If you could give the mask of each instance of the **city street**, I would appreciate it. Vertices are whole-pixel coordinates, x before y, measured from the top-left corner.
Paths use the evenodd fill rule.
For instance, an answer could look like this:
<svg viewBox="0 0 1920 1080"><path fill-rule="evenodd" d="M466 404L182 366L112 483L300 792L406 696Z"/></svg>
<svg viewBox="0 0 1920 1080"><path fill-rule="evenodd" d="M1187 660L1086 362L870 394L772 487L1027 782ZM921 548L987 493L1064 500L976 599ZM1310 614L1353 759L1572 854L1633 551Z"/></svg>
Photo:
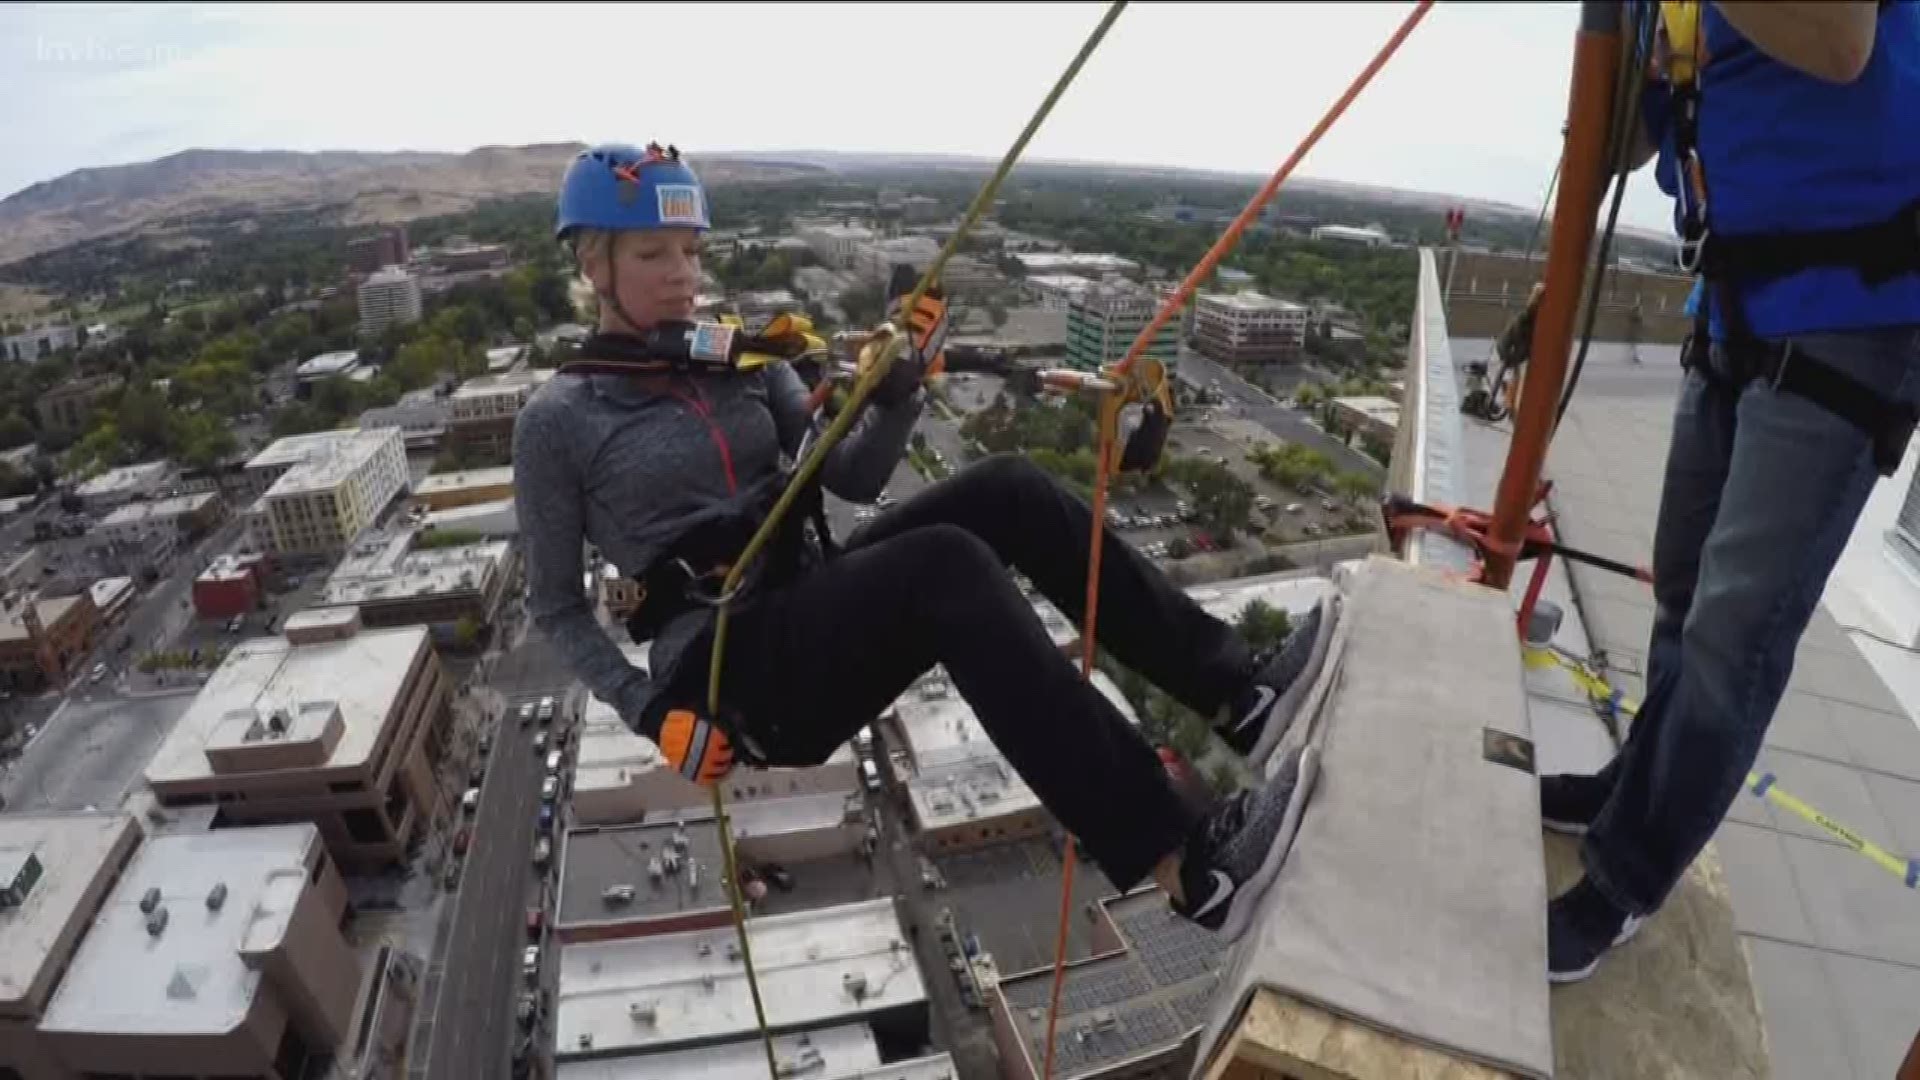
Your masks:
<svg viewBox="0 0 1920 1080"><path fill-rule="evenodd" d="M511 1037L515 1032L514 1001L523 984L518 965L524 940L522 905L511 900L523 896L532 870L530 858L538 808L541 761L529 746L535 728L521 729L512 717L520 699L508 699L505 718L497 722L477 812L464 816L461 826L472 829L450 920L435 945L422 996L423 1021L417 1025L409 1073L430 1078L502 1078L507 1076Z"/></svg>
<svg viewBox="0 0 1920 1080"><path fill-rule="evenodd" d="M1240 377L1229 368L1190 350L1183 350L1179 362L1179 371L1195 384L1210 387L1217 379L1219 392L1238 408L1240 414L1256 422L1281 439L1318 449L1329 455L1338 468L1380 477L1385 470L1376 462L1310 423L1299 413Z"/></svg>
<svg viewBox="0 0 1920 1080"><path fill-rule="evenodd" d="M191 691L130 697L99 692L89 699L76 692L48 721L0 783L7 809L14 811L108 809L117 808L138 783L146 764L194 698Z"/></svg>

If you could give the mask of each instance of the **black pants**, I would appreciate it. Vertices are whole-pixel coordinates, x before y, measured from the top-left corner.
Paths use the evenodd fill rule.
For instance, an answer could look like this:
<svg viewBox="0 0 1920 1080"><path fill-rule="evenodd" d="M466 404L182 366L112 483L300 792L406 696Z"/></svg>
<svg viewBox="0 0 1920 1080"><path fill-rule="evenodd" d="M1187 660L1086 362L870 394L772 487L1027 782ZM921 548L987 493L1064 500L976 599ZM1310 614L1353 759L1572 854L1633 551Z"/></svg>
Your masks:
<svg viewBox="0 0 1920 1080"><path fill-rule="evenodd" d="M995 744L1051 813L1077 838L1118 888L1130 888L1185 839L1193 821L1147 741L1057 647L1005 569L1015 567L1076 624L1083 616L1092 512L1087 504L1020 455L984 459L889 511L852 536L841 556L788 587L767 593L731 620L722 695L776 766L815 765L882 713L924 672L941 663ZM1200 714L1210 717L1247 677L1248 649L1233 628L1210 616L1133 549L1109 532L1104 537L1098 630L1099 643L1124 664ZM703 700L712 639L705 634L694 642L672 676L671 696Z"/></svg>

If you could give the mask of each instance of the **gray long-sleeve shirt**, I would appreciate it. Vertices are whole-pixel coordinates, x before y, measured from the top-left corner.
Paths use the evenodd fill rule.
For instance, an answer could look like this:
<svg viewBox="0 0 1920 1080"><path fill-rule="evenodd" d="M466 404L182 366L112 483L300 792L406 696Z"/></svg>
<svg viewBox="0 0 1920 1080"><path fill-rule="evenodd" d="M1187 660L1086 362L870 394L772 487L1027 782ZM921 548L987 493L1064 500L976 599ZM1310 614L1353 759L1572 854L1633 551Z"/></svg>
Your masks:
<svg viewBox="0 0 1920 1080"><path fill-rule="evenodd" d="M516 419L513 452L518 519L526 547L530 616L588 689L633 724L654 692L646 673L632 665L593 614L584 592L583 540L592 542L609 562L634 577L688 528L728 512L765 484L797 449L809 425L805 385L789 366L779 363L753 375L641 379L601 374L556 376L530 399ZM826 489L852 502L873 502L903 453L923 396L917 393L912 401L893 408L871 407L828 457L819 476ZM690 640L711 621L710 613L686 614L668 625L654 641L648 662L656 672L668 672Z"/></svg>

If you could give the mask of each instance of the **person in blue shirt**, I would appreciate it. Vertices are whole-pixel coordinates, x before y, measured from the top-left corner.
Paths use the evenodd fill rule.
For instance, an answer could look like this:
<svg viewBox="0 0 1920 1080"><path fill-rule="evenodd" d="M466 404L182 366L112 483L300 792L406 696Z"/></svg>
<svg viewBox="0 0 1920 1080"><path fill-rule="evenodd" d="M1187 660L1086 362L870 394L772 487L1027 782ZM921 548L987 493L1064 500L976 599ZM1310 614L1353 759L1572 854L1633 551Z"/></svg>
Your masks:
<svg viewBox="0 0 1920 1080"><path fill-rule="evenodd" d="M1689 28L1668 22L1663 77L1648 89L1638 167L1657 151L1659 184L1673 197L1686 257L1702 272L1701 313L1685 356L1686 376L1677 404L1652 557L1656 608L1647 661L1647 695L1623 748L1598 776L1545 776L1540 787L1544 823L1583 836L1584 879L1549 905L1549 978L1560 983L1586 978L1608 948L1625 942L1657 908L1717 829L1751 767L1792 670L1797 644L1873 485L1896 468L1912 433L1920 391L1920 2L1819 1L1697 4L1697 49L1676 58Z"/></svg>

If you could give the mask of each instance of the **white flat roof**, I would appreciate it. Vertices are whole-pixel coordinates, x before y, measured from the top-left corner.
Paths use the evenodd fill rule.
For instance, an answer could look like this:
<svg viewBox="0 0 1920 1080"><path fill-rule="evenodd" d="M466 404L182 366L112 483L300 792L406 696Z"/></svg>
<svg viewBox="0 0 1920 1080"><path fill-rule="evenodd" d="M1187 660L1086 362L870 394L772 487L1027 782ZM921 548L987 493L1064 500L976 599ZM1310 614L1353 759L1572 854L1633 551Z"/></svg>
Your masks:
<svg viewBox="0 0 1920 1080"><path fill-rule="evenodd" d="M1218 619L1235 621L1250 602L1259 600L1273 607L1284 609L1291 615L1304 615L1329 591L1330 583L1326 578L1297 571L1285 571L1278 573L1196 586L1186 589L1189 596Z"/></svg>
<svg viewBox="0 0 1920 1080"><path fill-rule="evenodd" d="M1013 255L1030 272L1064 271L1079 268L1101 271L1124 271L1136 269L1139 263L1110 253L1050 253L1018 252Z"/></svg>
<svg viewBox="0 0 1920 1080"><path fill-rule="evenodd" d="M478 591L490 574L501 571L511 546L504 540L483 541L451 547L409 551L412 535L401 532L359 544L331 575L314 603L321 605L352 605Z"/></svg>
<svg viewBox="0 0 1920 1080"><path fill-rule="evenodd" d="M453 392L452 398L472 398L535 389L556 374L553 369L529 369L529 370L479 376L468 380Z"/></svg>
<svg viewBox="0 0 1920 1080"><path fill-rule="evenodd" d="M166 519L199 512L219 497L215 492L196 492L165 499L128 503L115 509L99 522L100 527L134 524Z"/></svg>
<svg viewBox="0 0 1920 1080"><path fill-rule="evenodd" d="M426 647L428 629L422 625L386 629L364 629L344 640L294 645L282 637L251 639L236 646L205 684L148 765L145 775L150 783L198 780L214 776L205 755L206 746L217 741L230 713L250 708L266 714L280 708L298 716L303 702L337 701L343 721L343 734L323 768L358 766L368 757L420 650Z"/></svg>
<svg viewBox="0 0 1920 1080"><path fill-rule="evenodd" d="M415 494L421 496L432 494L513 484L514 470L510 465L493 468L472 469L447 473L434 473L423 478L415 486Z"/></svg>
<svg viewBox="0 0 1920 1080"><path fill-rule="evenodd" d="M1043 289L1070 290L1081 290L1092 287L1096 282L1078 275L1059 273L1042 273L1040 274L1028 274L1023 280L1027 283Z"/></svg>
<svg viewBox="0 0 1920 1080"><path fill-rule="evenodd" d="M168 461L158 460L116 468L101 474L79 485L74 493L81 498L96 497L144 488L155 484L168 473L171 467Z"/></svg>
<svg viewBox="0 0 1920 1080"><path fill-rule="evenodd" d="M236 579L250 572L253 563L252 559L243 559L231 553L222 553L216 557L199 576L198 580L210 581L220 581Z"/></svg>
<svg viewBox="0 0 1920 1080"><path fill-rule="evenodd" d="M1400 409L1399 402L1389 398L1378 396L1350 396L1334 398L1335 404L1355 410L1373 418L1397 423Z"/></svg>
<svg viewBox="0 0 1920 1080"><path fill-rule="evenodd" d="M122 837L137 827L131 817L120 813L9 813L0 815L0 861L14 867L30 853L39 859L42 875L19 908L0 913L0 1007L14 1005L29 993L62 933L73 921L88 914L80 910L81 899Z"/></svg>
<svg viewBox="0 0 1920 1080"><path fill-rule="evenodd" d="M1304 305L1254 292L1242 292L1229 294L1212 293L1203 295L1200 299L1204 302L1249 312L1304 312L1308 310Z"/></svg>
<svg viewBox="0 0 1920 1080"><path fill-rule="evenodd" d="M112 605L122 596L130 593L133 587L133 583L131 577L110 577L96 580L88 588L97 609L104 610Z"/></svg>
<svg viewBox="0 0 1920 1080"><path fill-rule="evenodd" d="M472 530L488 536L517 535L519 531L517 502L512 497L438 510L431 510L421 519L423 526L432 529L457 530Z"/></svg>
<svg viewBox="0 0 1920 1080"><path fill-rule="evenodd" d="M712 930L564 946L561 951L555 1021L557 1055L657 1048L757 1037L758 1028L741 960L727 958L738 944L732 926ZM925 1000L926 991L890 896L864 902L749 919L746 924L768 1025L778 1031L826 1025ZM865 987L856 998L854 988L863 979Z"/></svg>
<svg viewBox="0 0 1920 1080"><path fill-rule="evenodd" d="M301 363L296 370L296 376L303 378L316 378L339 373L355 366L359 360L358 350L343 350L319 354Z"/></svg>
<svg viewBox="0 0 1920 1080"><path fill-rule="evenodd" d="M382 427L370 429L355 429L326 433L334 437L330 440L308 444L309 448L288 471L279 477L264 495L269 498L329 489L337 485L381 451L389 441L403 444L404 438L399 428ZM258 457L250 466L259 462Z"/></svg>
<svg viewBox="0 0 1920 1080"><path fill-rule="evenodd" d="M41 1021L41 1030L77 1034L223 1034L238 1026L249 1011L262 976L243 960L243 952L268 952L280 943L307 883L309 863L321 841L316 826L306 823L154 837L135 855L95 919ZM150 934L140 905L143 894L156 887L169 916L159 935ZM226 885L226 897L216 910L207 901L216 884Z"/></svg>
<svg viewBox="0 0 1920 1080"><path fill-rule="evenodd" d="M735 840L828 830L840 826L851 816L859 816L859 804L853 788L843 791L774 798L738 800L728 803L733 833Z"/></svg>
<svg viewBox="0 0 1920 1080"><path fill-rule="evenodd" d="M954 1080L959 1075L948 1053L881 1065L877 1044L869 1025L857 1024L774 1037L775 1061L789 1071L782 1074L817 1080ZM757 1038L708 1047L607 1060L560 1063L556 1068L555 1080L766 1080L767 1068L763 1043Z"/></svg>

